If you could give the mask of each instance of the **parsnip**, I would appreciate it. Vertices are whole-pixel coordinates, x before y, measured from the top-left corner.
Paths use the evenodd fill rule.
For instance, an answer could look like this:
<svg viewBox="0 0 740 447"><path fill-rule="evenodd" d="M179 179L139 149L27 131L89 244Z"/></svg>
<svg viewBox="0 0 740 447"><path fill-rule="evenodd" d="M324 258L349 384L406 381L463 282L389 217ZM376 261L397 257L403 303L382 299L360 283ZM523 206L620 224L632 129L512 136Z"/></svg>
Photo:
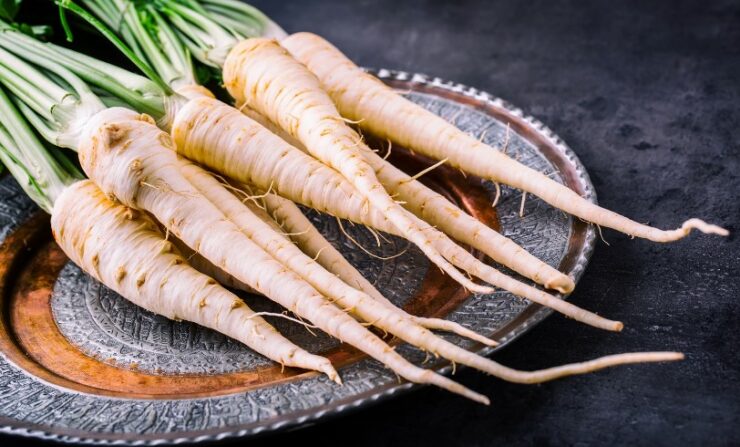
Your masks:
<svg viewBox="0 0 740 447"><path fill-rule="evenodd" d="M360 192L334 171L279 140L248 119L236 116L233 110L211 98L193 98L188 103L175 108L175 117L164 121L170 123L178 151L212 169L247 183L253 183L264 189L275 188L280 194L317 209L328 210L339 217L345 217L368 224L367 219L375 219L371 226L405 236L385 213L369 203L366 195ZM412 224L429 249L443 255L446 261L494 285L516 290L518 294L537 302L554 306L571 317L611 330L620 330L621 323L603 319L541 292L534 288L512 281L473 257L446 236L409 213L402 218ZM316 79L275 44L262 40L257 42L256 46L265 48L269 56L277 58L285 69L307 82L298 88L305 90L305 95L314 98L328 114L328 121L339 119L325 94L318 88ZM545 281L564 290L572 287L572 281L538 261L529 271L534 276L545 267L550 278ZM239 53L232 50L225 59L234 61L234 82L244 84L246 73L241 73ZM364 166L362 153L353 153L352 148L346 147L341 149L360 166ZM475 284L466 279L465 284L468 289L481 293L490 292L490 288ZM169 3L168 14L188 10L187 6ZM327 199L327 192L336 197L338 189L348 194L348 200ZM204 21L197 11L188 11L187 20ZM156 46L150 35L144 33L139 36L151 45ZM174 60L182 56L182 51L168 51ZM178 42L169 41L167 48L177 48ZM135 15L126 14L126 21L135 20ZM351 132L342 122L341 130ZM207 52L208 58L218 53ZM157 57L157 63L162 66L162 59ZM182 73L182 78L188 78L188 73ZM166 27L160 19L159 27ZM209 29L218 29L217 23ZM172 33L161 34L165 38Z"/></svg>
<svg viewBox="0 0 740 447"><path fill-rule="evenodd" d="M346 218L392 234L403 235L394 226L345 180L334 171L285 142L256 122L230 107L212 98L201 97L192 99L180 109L172 124L172 134L177 151L185 156L238 181L256 185L266 190L271 189L282 196L341 218ZM517 295L556 309L568 316L596 327L617 331L622 329L622 323L603 318L506 276L476 258L456 244L450 243L444 235L433 230L411 214L407 218L413 221L442 255L471 274L493 285L501 287Z"/></svg>
<svg viewBox="0 0 740 447"><path fill-rule="evenodd" d="M158 128L151 116L120 107L108 108L86 83L67 68L66 63L86 73L86 79L105 78L108 93L130 95L128 91L88 59L82 66L70 62L51 46L26 44L23 36L8 28L0 37L0 80L4 86L17 94L24 116L49 140L76 150L83 170L100 188L104 194L130 208L148 212L177 237L213 264L331 335L352 345L385 364L400 376L414 382L433 384L481 403L488 403L488 399L443 376L411 364L366 328L319 293L307 282L252 241L194 186L187 180L182 171L184 161L173 151L169 135ZM70 249L76 249L81 262L88 268L97 269L101 254L85 259L88 242L84 233L72 235ZM144 287L149 279L157 277L152 271L136 271L135 287ZM164 97L160 97L160 105L153 107L166 117ZM66 228L62 225L58 239L64 241ZM153 105L147 99L134 93L144 104ZM7 45L14 35L16 45ZM180 99L174 96L175 107ZM123 272L122 281L129 273ZM167 283L159 281L159 287Z"/></svg>
<svg viewBox="0 0 740 447"><path fill-rule="evenodd" d="M157 226L143 214L111 201L90 180L83 180L67 188L53 206L51 225L55 239L69 257L85 271L132 302L150 311L174 320L187 320L215 330L240 341L257 352L283 365L320 371L339 383L339 377L328 359L307 352L282 336L260 316L256 314L239 298L219 285L211 278L194 270L169 242L164 239Z"/></svg>
<svg viewBox="0 0 740 447"><path fill-rule="evenodd" d="M287 49L316 75L344 117L357 122L364 129L380 137L390 139L399 145L437 159L446 159L450 165L477 176L510 185L537 196L553 206L594 224L615 229L626 234L659 242L671 242L685 237L694 229L706 233L727 236L727 230L698 219L689 219L676 230L662 230L636 222L592 203L550 178L512 159L501 151L493 149L434 114L400 96L389 87L358 67L327 41L312 33L296 33L281 41L281 45Z"/></svg>
<svg viewBox="0 0 740 447"><path fill-rule="evenodd" d="M297 274L318 291L342 307L357 315L363 320L415 346L460 364L467 365L509 381L532 383L549 380L579 372L589 372L605 367L637 362L678 360L682 355L675 353L654 353L626 354L608 357L604 360L588 362L588 367L581 364L567 365L544 371L524 372L505 367L493 361L469 352L431 333L386 300L377 300L339 280L283 237L276 233L230 193L226 190L209 174L193 164L184 163L182 170L184 176L235 225L259 246Z"/></svg>
<svg viewBox="0 0 740 447"><path fill-rule="evenodd" d="M266 194L264 200L267 210L291 236L289 237L310 257L315 258L320 265L336 275L347 284L356 288L378 301L394 305L386 298L330 244L304 215L296 205L291 201L274 194ZM431 318L421 317L404 314L414 322L428 329L434 329L450 332L490 346L496 346L496 342L473 331L457 323L440 318Z"/></svg>
<svg viewBox="0 0 740 447"><path fill-rule="evenodd" d="M404 237L416 245L431 261L461 284L472 290L475 285L443 257L419 225L402 206L394 201L383 187L360 152L364 145L360 137L342 120L328 95L319 87L318 80L273 40L261 38L243 40L230 51L223 68L224 84L231 95L238 101L247 103L303 143L311 155L342 174L372 206L380 210Z"/></svg>
<svg viewBox="0 0 740 447"><path fill-rule="evenodd" d="M127 299L149 310L171 318L193 321L221 332L236 339L269 358L285 365L321 371L336 381L338 376L328 359L308 353L280 335L274 328L252 311L237 297L216 284L214 280L195 271L164 238L148 217L107 199L91 181L83 179L76 167L41 144L4 90L0 87L0 159L32 199L43 209L52 215L51 224L54 237L68 256L84 270Z"/></svg>
<svg viewBox="0 0 740 447"><path fill-rule="evenodd" d="M575 286L572 279L532 255L510 239L505 237L470 215L445 197L426 186L399 169L372 150L364 149L363 154L365 159L372 167L383 186L401 202L405 207L419 218L441 230L451 237L481 251L495 261L536 282L550 289L554 289L562 293L570 293ZM306 152L301 143L269 120L243 103L236 106L246 115L261 124L293 146Z"/></svg>
<svg viewBox="0 0 740 447"><path fill-rule="evenodd" d="M416 367L397 354L384 342L318 292L290 268L300 267L300 257L295 261L282 256L283 264L272 256L281 256L281 250L293 247L290 243L283 246L270 246L270 254L242 232L246 229L236 225L207 198L212 194L230 194L217 183L203 186L201 190L190 181L195 179L187 169L198 170L194 165L183 162L174 152L168 135L156 127L151 118L123 108L112 108L97 113L86 124L80 137L79 158L84 171L108 194L130 207L148 211L172 233L216 266L333 336L352 345L380 361L401 376L413 382L433 384L481 403L489 403L487 398L433 372ZM345 284L335 278L334 284L325 285L333 287Z"/></svg>

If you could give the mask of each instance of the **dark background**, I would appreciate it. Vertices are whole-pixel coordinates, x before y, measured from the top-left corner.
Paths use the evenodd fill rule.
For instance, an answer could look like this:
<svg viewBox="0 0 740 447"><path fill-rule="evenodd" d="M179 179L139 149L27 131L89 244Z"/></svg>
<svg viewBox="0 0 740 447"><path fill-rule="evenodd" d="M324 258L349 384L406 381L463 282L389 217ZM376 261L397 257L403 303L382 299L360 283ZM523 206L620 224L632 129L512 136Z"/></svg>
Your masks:
<svg viewBox="0 0 740 447"><path fill-rule="evenodd" d="M534 1L257 1L253 2L290 32L306 30L323 34L361 65L421 72L474 86L508 100L547 124L575 150L589 171L602 205L631 217L670 229L689 217L701 217L738 231L740 180L740 6L739 2L609 1L596 2ZM625 367L537 386L512 385L465 369L455 379L491 397L492 405L486 408L429 387L382 404L305 429L238 444L243 445L417 445L422 446L553 445L740 445L740 310L740 248L736 235L726 239L696 235L675 244L660 245L605 231L610 247L600 242L572 301L627 324L622 334L609 334L554 315L494 358L514 368L533 369L620 352L639 350L680 350L688 356L682 363ZM15 439L0 436L1 446Z"/></svg>

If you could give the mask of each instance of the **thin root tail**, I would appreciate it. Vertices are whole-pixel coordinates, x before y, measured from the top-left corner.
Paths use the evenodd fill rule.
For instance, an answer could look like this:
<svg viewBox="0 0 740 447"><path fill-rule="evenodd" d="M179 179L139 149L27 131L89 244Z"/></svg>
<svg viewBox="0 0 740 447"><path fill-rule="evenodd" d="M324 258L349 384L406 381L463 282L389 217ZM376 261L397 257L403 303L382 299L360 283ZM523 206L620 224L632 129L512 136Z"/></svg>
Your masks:
<svg viewBox="0 0 740 447"><path fill-rule="evenodd" d="M730 232L726 229L716 225L710 224L700 219L696 218L692 218L683 223L679 231L683 232L684 236L689 235L691 231L695 229L703 233L708 234L714 234L722 236L728 236Z"/></svg>
<svg viewBox="0 0 740 447"><path fill-rule="evenodd" d="M457 323L439 318L434 318L414 317L415 322L428 329L439 330L446 331L492 347L499 346L498 342L482 335Z"/></svg>
<svg viewBox="0 0 740 447"><path fill-rule="evenodd" d="M341 386L343 385L341 378L338 373L331 364L328 364L321 368L321 371L329 377L329 379L330 379L336 383Z"/></svg>
<svg viewBox="0 0 740 447"><path fill-rule="evenodd" d="M568 276L562 275L551 280L546 282L544 285L547 289L555 290L561 293L566 295L570 293L574 290L575 284L574 280Z"/></svg>

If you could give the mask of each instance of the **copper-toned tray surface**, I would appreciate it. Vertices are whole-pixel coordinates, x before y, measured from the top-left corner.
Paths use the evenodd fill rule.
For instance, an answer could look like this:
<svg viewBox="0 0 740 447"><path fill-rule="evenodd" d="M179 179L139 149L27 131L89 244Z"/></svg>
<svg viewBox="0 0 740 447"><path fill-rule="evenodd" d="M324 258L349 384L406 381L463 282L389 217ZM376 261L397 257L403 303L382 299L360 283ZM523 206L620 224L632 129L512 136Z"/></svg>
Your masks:
<svg viewBox="0 0 740 447"><path fill-rule="evenodd" d="M375 402L413 388L376 362L322 334L312 335L303 327L284 320L271 320L283 334L310 350L328 356L339 369L345 384L341 388L318 374L282 368L221 335L188 323L171 321L140 309L91 279L69 261L50 237L48 217L33 207L8 175L0 178L0 354L0 431L67 442L142 444L212 440L248 436L303 424ZM398 238L377 247L373 238L362 226L344 225L354 238L386 259L368 256L342 235L333 219L309 213L322 232L391 300L415 314L449 318L500 340L504 346L551 312L501 291L486 296L470 295L429 265L420 252ZM475 89L419 75L381 70L376 74L423 106L454 122L457 126L495 146L503 146L520 161L553 177L594 201L594 190L580 162L570 149L545 126L502 101ZM520 193L504 186L498 208L490 207L494 196L492 185L444 167L424 176L425 182L481 220L505 234L542 259L579 279L593 248L594 230L533 198L527 198L523 217L519 216ZM394 149L394 161L410 172L419 172L429 161ZM280 310L262 297L244 296L256 310ZM485 355L493 350L449 335L454 342ZM398 352L421 364L425 355L402 344ZM446 362L432 366L449 374Z"/></svg>

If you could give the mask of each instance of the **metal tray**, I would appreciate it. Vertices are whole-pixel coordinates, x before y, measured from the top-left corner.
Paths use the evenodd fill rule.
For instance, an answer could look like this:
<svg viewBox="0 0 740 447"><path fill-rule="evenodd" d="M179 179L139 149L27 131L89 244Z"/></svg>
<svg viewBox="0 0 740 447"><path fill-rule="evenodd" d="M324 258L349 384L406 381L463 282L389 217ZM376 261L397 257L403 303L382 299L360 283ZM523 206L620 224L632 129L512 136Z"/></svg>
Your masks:
<svg viewBox="0 0 740 447"><path fill-rule="evenodd" d="M87 276L66 258L51 238L47 216L36 209L7 174L0 179L0 353L0 432L64 442L134 445L208 441L251 436L311 423L387 399L417 386L399 382L396 376L377 362L332 339L281 319L272 321L280 331L300 345L329 357L339 370L345 384L339 387L319 374L278 367L238 343L193 324L170 321L136 307ZM416 314L449 318L497 339L506 345L551 313L547 310L501 291L487 296L470 295L430 266L420 252L395 238L377 248L371 235L361 226L344 225L357 241L384 257L406 250L400 257L383 260L365 254L343 236L333 218L309 213L322 232L391 300ZM379 69L375 74L416 102L494 146L503 147L522 162L559 180L594 202L593 186L575 154L544 125L499 99L469 87L417 74ZM521 193L504 186L498 207L492 209L493 185L444 167L424 176L425 182L538 257L579 279L591 254L595 237L593 229L532 197L527 198L523 216L519 215ZM418 172L429 161L394 148L395 160L411 172ZM425 361L422 352L401 344L398 351L416 363ZM485 355L494 350L444 334L462 346ZM244 296L255 309L274 310L274 306L264 298ZM429 366L448 374L450 366L443 362Z"/></svg>

